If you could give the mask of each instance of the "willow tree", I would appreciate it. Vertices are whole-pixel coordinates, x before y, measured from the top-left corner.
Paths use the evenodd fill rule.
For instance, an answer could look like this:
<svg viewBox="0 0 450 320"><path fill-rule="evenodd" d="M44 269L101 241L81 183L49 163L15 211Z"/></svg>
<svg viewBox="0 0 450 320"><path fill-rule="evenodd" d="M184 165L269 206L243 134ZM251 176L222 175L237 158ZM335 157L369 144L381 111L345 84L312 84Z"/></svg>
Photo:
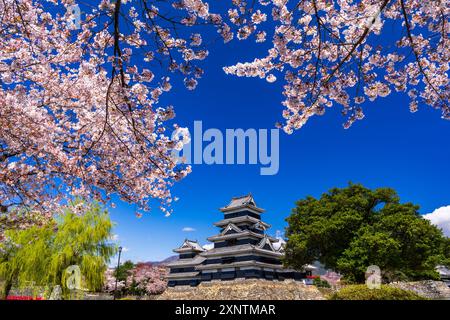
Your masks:
<svg viewBox="0 0 450 320"><path fill-rule="evenodd" d="M6 240L2 245L3 252L0 262L0 276L5 282L4 295L7 295L13 283L20 288L27 287L31 284L37 287L46 287L50 289L58 285L62 288L64 296L68 296L69 292L68 281L74 276L73 271L80 271L81 287L93 291L101 289L103 284L103 275L107 267L107 264L116 251L115 245L109 242L113 225L107 212L97 203L87 203L78 199L66 207L63 213L55 217L51 222L41 226L36 226L23 230L9 230L5 232Z"/></svg>
<svg viewBox="0 0 450 320"><path fill-rule="evenodd" d="M54 223L41 226L34 226L28 229L21 230L19 229L9 230L5 232L7 241L1 244L0 267L0 279L3 280L3 295L6 299L14 283L23 287L31 280L43 280L43 276L47 271L46 267L51 256L50 244L53 231Z"/></svg>

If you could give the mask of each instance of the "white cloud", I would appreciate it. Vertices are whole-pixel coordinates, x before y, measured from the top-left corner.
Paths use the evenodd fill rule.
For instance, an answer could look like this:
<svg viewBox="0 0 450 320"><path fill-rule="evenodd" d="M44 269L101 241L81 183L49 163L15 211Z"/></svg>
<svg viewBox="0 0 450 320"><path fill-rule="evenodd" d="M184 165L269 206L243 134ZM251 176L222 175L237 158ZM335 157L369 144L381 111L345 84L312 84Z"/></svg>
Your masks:
<svg viewBox="0 0 450 320"><path fill-rule="evenodd" d="M181 230L184 232L192 232L196 231L196 229L191 227L185 227Z"/></svg>
<svg viewBox="0 0 450 320"><path fill-rule="evenodd" d="M444 234L448 237L450 237L450 204L449 206L445 206L435 209L432 213L426 214L425 213L424 218L430 220L431 223L437 226L442 229Z"/></svg>
<svg viewBox="0 0 450 320"><path fill-rule="evenodd" d="M214 248L214 244L213 243L210 243L206 244L201 247L204 247L202 248L206 250L210 250Z"/></svg>
<svg viewBox="0 0 450 320"><path fill-rule="evenodd" d="M119 239L119 235L115 234L114 233L111 237L112 242L113 241L117 241Z"/></svg>
<svg viewBox="0 0 450 320"><path fill-rule="evenodd" d="M126 247L122 247L122 251L123 253L131 251L130 250L130 249Z"/></svg>

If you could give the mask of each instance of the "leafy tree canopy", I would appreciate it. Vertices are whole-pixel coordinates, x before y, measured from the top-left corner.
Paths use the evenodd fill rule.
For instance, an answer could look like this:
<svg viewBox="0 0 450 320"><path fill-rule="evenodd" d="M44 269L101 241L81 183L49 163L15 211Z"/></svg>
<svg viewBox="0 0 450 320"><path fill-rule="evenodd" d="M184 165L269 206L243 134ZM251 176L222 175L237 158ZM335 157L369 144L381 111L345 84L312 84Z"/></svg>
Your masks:
<svg viewBox="0 0 450 320"><path fill-rule="evenodd" d="M19 287L26 287L31 285L51 288L56 285L60 285L63 289L63 293L67 294L66 282L73 273L66 272L69 266L78 266L81 274L81 286L90 290L96 290L101 289L104 281L103 276L109 260L116 251L116 246L109 242L113 225L107 212L103 210L98 203L87 203L79 200L68 205L62 214L56 216L51 222L41 226L33 226L25 230L13 229L5 231L6 241L0 244L2 248L0 260L0 277L6 281L6 294L14 283Z"/></svg>
<svg viewBox="0 0 450 320"><path fill-rule="evenodd" d="M285 264L298 268L318 260L328 268L342 272L347 280L359 282L364 281L367 267L371 265L380 266L384 280L435 278L439 277L434 267L440 263L450 265L450 240L443 235L442 231L421 216L418 211L419 207L411 203L400 203L399 195L391 188L382 188L371 190L359 184L351 184L345 188L335 188L324 194L318 199L311 197L298 201L291 215L287 218L288 226L286 234L287 239Z"/></svg>
<svg viewBox="0 0 450 320"><path fill-rule="evenodd" d="M116 278L120 281L125 281L129 275L130 271L135 267L135 265L132 261L128 260L115 269L115 274Z"/></svg>

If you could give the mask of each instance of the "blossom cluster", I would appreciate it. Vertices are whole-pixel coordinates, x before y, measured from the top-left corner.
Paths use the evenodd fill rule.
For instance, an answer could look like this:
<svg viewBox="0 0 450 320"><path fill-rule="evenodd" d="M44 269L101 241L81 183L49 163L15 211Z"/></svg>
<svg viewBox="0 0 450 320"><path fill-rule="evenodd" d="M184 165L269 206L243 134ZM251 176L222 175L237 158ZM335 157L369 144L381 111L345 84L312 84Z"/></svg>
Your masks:
<svg viewBox="0 0 450 320"><path fill-rule="evenodd" d="M252 61L224 67L226 73L240 76L264 78L271 83L284 78L284 124L277 124L288 133L300 128L314 115L323 115L326 109L335 105L341 105L343 114L347 117L344 127L348 129L354 121L364 118L362 104L367 100L372 101L396 92L406 92L411 99L410 108L411 112L417 111L419 102L441 110L443 119L450 119L449 99L450 93L448 73L450 53L450 43L448 38L450 5L449 0L374 0L364 1L342 0L319 0L301 1L279 0L261 0L252 2L233 0L234 9L228 10L228 18L235 27L239 39L250 39L253 34L256 42L264 42L270 30L272 41L267 56L256 58ZM391 29L398 30L398 35L388 34L387 38L394 38L386 44L384 39Z"/></svg>
<svg viewBox="0 0 450 320"><path fill-rule="evenodd" d="M173 162L171 152L182 147L183 139L172 140L170 131L180 128L171 122L175 116L174 106L161 104L161 96L172 91L176 78L189 90L195 90L204 72L202 65L209 54L203 31L213 27L223 42L252 40L268 45L267 55L223 68L226 73L238 76L257 77L272 83L283 82L283 122L276 125L289 133L301 128L312 116L324 114L326 109L339 104L346 119L345 129L364 117L364 104L397 92L405 92L410 99L409 109L414 113L421 104L441 110L443 119L450 119L449 99L450 23L450 0L302 0L228 0L228 5L218 13L210 8L217 3L205 0L154 1L150 0L104 0L82 5L83 16L78 27L73 23L74 0L2 0L0 4L0 169L0 214L17 205L24 205L49 217L66 194L109 202L114 194L125 201L136 204L140 211L149 211L153 199L159 199L161 211L170 215L173 198L170 187L191 172L191 167ZM390 34L388 29L399 30L398 34Z"/></svg>
<svg viewBox="0 0 450 320"><path fill-rule="evenodd" d="M117 281L117 291L123 294L142 295L149 295L160 294L166 289L167 285L165 278L167 274L167 270L165 267L153 266L146 263L138 263L134 268L128 271L128 276L125 280ZM105 292L114 293L116 286L115 269L108 269L105 273L105 277L104 288Z"/></svg>
<svg viewBox="0 0 450 320"><path fill-rule="evenodd" d="M18 204L40 211L48 218L66 194L107 201L115 194L125 201L138 204L138 209L149 210L151 199L160 199L162 211L170 215L170 204L175 200L170 191L171 186L190 172L190 167L175 164L169 156L178 143L171 140L167 123L175 117L173 107L159 105L160 96L172 89L170 74L181 75L187 88L193 90L204 71L195 63L206 58L209 52L201 47L202 41L200 34L185 32L179 36L177 31L170 27L178 21L168 21L150 1L141 1L138 8L133 1L116 0L102 0L97 7L87 7L78 29L74 30L72 7L76 2L69 0L56 1L6 0L0 3L0 140L0 210L4 212ZM200 1L182 1L174 10L186 12L188 19L209 19L208 7Z"/></svg>

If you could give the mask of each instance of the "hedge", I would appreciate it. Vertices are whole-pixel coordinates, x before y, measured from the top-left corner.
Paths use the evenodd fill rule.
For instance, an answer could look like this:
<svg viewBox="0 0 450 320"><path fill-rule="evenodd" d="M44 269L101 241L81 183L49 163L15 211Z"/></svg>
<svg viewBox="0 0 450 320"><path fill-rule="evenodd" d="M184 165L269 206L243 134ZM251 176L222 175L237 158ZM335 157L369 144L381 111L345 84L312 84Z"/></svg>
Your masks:
<svg viewBox="0 0 450 320"><path fill-rule="evenodd" d="M381 289L370 289L365 285L350 285L343 288L329 297L330 300L425 300L427 299L421 296L412 291L397 288L386 285L381 285Z"/></svg>

